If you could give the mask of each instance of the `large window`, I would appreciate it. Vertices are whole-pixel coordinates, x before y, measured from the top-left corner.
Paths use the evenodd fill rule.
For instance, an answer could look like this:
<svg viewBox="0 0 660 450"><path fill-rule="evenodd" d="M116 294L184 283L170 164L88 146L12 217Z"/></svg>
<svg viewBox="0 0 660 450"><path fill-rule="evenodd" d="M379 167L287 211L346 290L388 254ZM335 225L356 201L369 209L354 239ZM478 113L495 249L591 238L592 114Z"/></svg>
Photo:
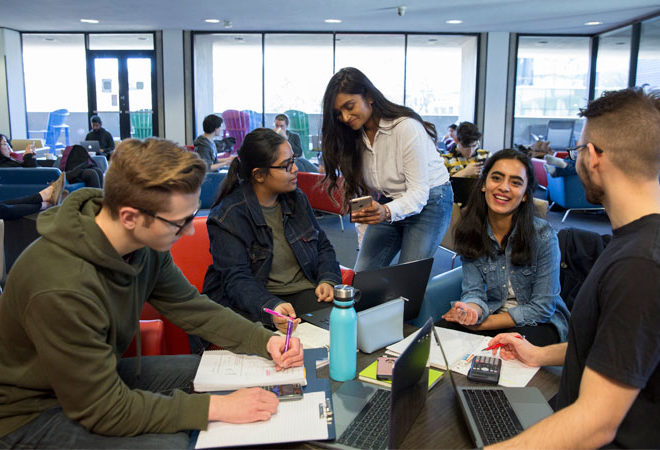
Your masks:
<svg viewBox="0 0 660 450"><path fill-rule="evenodd" d="M596 85L594 98L598 98L603 91L623 89L628 86L632 26L629 26L600 36L598 42L597 64L596 71Z"/></svg>
<svg viewBox="0 0 660 450"><path fill-rule="evenodd" d="M46 130L49 112L65 108L69 113L66 124L69 126L70 142L76 143L83 140L88 130L88 110L85 43L83 34L23 34L22 39L27 118L28 128L30 137L43 138L43 133L35 132L37 130ZM64 144L64 134L58 139Z"/></svg>
<svg viewBox="0 0 660 450"><path fill-rule="evenodd" d="M552 147L559 149L564 148L574 142L579 134L581 122L576 118L580 108L585 106L588 100L589 48L589 37L525 36L519 38L517 58L518 58L515 97L514 128L514 144L530 144L537 140L549 140Z"/></svg>
<svg viewBox="0 0 660 450"><path fill-rule="evenodd" d="M409 35L407 45L406 86L406 104L436 126L439 135L442 135L450 124L465 120L473 122L475 113L476 71L477 63L477 36Z"/></svg>
<svg viewBox="0 0 660 450"><path fill-rule="evenodd" d="M636 85L639 86L648 85L656 88L660 88L660 17L641 24L641 34L638 59Z"/></svg>
<svg viewBox="0 0 660 450"><path fill-rule="evenodd" d="M260 34L195 34L194 61L196 136L203 132L202 123L205 116L214 113L221 114L227 110L244 110L262 112L262 43Z"/></svg>

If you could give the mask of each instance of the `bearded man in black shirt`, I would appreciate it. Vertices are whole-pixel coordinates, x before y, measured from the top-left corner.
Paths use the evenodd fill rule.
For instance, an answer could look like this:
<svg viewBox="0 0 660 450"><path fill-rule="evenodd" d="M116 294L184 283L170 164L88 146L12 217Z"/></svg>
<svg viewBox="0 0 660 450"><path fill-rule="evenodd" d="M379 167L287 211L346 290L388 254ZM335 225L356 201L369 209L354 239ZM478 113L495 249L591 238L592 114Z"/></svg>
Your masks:
<svg viewBox="0 0 660 450"><path fill-rule="evenodd" d="M577 160L576 167L589 202L603 204L613 227L613 238L594 265L576 297L569 326L568 342L545 347L536 347L510 334L497 335L490 344L502 343L501 356L505 359L517 358L529 366L564 365L558 398L559 411L512 439L493 446L519 448L599 447L607 445L624 448L658 448L660 441L660 265L660 92L648 92L635 88L605 93L580 112L586 121L579 143L571 152Z"/></svg>

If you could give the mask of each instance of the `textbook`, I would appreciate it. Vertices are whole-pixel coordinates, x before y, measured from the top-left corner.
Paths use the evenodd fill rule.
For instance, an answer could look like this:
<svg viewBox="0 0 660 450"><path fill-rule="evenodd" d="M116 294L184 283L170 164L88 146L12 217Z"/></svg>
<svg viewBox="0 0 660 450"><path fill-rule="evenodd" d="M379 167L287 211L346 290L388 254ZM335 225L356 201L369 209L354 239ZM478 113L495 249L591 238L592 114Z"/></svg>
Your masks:
<svg viewBox="0 0 660 450"><path fill-rule="evenodd" d="M377 369L377 361L375 361L359 373L359 380L369 383L386 387L391 389L391 381L387 380L378 380L376 375ZM433 368L429 368L428 385L429 391L440 379L444 374L444 372Z"/></svg>
<svg viewBox="0 0 660 450"><path fill-rule="evenodd" d="M442 342L450 368L454 372L466 375L470 368L472 359L477 355L481 354L492 356L492 351L482 352L487 347L491 337L438 327L434 327ZM500 375L499 385L509 387L525 387L537 372L540 367L529 367L517 360L503 360ZM440 349L435 340L432 339L429 359L431 367L446 370ZM398 342L386 347L386 354L398 356L401 352L415 336L417 332Z"/></svg>
<svg viewBox="0 0 660 450"><path fill-rule="evenodd" d="M193 382L195 391L200 392L234 390L249 387L269 386L281 384L297 384L306 385L305 369L301 366L277 371L275 363L269 359L254 355L239 355L226 350L207 350L203 354Z"/></svg>

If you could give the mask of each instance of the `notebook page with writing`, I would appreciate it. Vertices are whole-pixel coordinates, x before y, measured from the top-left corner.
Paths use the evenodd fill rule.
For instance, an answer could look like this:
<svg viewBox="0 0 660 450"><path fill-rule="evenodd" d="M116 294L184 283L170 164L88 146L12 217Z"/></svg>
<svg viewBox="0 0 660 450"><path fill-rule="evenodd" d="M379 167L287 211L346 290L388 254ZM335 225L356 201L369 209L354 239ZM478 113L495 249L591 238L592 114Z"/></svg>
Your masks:
<svg viewBox="0 0 660 450"><path fill-rule="evenodd" d="M321 440L328 439L328 427L325 414L320 414L324 407L326 399L325 392L320 391L316 392L305 393L302 400L280 402L277 413L268 421L245 424L231 424L220 422L211 422L206 431L200 431L195 448L201 448L256 445L261 444Z"/></svg>
<svg viewBox="0 0 660 450"><path fill-rule="evenodd" d="M298 325L292 334L293 337L299 338L305 349L310 348L317 348L322 347L329 348L329 331L307 322L303 322ZM278 331L277 334L285 336L285 334Z"/></svg>
<svg viewBox="0 0 660 450"><path fill-rule="evenodd" d="M204 351L194 381L194 389L198 392L212 391L235 390L245 387L262 386L267 386L279 384L299 384L306 385L305 372L304 367L296 367L277 371L275 363L271 360L255 355L240 355L224 350Z"/></svg>

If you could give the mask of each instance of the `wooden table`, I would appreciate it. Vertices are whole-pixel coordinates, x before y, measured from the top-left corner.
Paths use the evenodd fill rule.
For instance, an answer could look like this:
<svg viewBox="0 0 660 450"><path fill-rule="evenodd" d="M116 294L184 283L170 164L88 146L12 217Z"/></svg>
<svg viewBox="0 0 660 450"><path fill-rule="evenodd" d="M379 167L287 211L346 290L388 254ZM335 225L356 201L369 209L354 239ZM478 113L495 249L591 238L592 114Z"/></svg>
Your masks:
<svg viewBox="0 0 660 450"><path fill-rule="evenodd" d="M409 432L401 448L474 448L474 444L471 438L458 404L448 374L446 374L430 391L425 405L412 428ZM552 370L541 368L528 385L539 388L547 401L556 394L559 384L559 375ZM384 353L384 349L371 354L358 353L357 366L358 373ZM462 374L453 373L456 384L460 386L469 385L479 386L481 384L471 382ZM327 366L317 370L317 377L322 378L328 378L329 370ZM407 335L417 329L409 325L405 325L403 334ZM330 380L334 392L342 383Z"/></svg>

